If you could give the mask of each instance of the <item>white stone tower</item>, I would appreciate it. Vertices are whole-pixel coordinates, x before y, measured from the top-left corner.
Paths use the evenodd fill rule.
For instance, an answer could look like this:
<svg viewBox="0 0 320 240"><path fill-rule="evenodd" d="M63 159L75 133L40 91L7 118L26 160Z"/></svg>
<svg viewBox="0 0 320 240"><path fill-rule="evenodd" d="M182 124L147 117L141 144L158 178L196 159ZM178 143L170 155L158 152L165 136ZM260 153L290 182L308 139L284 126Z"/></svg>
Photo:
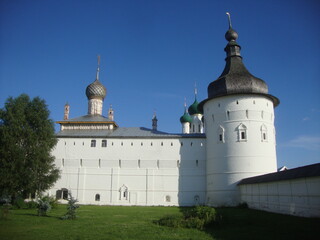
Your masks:
<svg viewBox="0 0 320 240"><path fill-rule="evenodd" d="M94 82L89 85L86 89L86 93L88 100L88 114L91 115L102 115L103 105L104 98L106 97L106 88L100 83L99 78L99 74L100 56L98 56L98 65L97 69L96 78Z"/></svg>
<svg viewBox="0 0 320 240"><path fill-rule="evenodd" d="M238 34L231 26L230 15L229 18L229 30L226 32L225 37L228 43L224 50L227 53L225 69L218 79L209 84L208 89L208 98L199 104L199 108L204 114L206 130L207 146L206 152L207 156L206 176L207 180L207 204L213 206L234 206L240 203L236 184L243 178L264 174L276 171L277 167L276 158L276 149L274 119L274 108L279 104L279 100L275 97L268 94L268 88L265 82L249 73L243 63L240 53L241 48L236 41Z"/></svg>
<svg viewBox="0 0 320 240"><path fill-rule="evenodd" d="M69 119L70 107L70 106L67 102L64 107L64 120L68 120Z"/></svg>

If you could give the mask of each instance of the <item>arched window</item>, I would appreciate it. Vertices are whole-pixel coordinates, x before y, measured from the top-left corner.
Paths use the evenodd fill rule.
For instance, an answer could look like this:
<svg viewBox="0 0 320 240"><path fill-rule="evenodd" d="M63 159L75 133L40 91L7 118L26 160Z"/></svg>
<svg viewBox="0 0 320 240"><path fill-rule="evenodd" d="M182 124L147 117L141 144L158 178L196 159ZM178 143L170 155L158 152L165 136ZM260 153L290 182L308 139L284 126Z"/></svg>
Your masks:
<svg viewBox="0 0 320 240"><path fill-rule="evenodd" d="M260 129L261 133L261 141L263 142L267 142L268 141L267 128L264 124L263 124Z"/></svg>
<svg viewBox="0 0 320 240"><path fill-rule="evenodd" d="M248 137L247 128L244 124L241 123L237 128L238 134L238 141L241 142L247 141Z"/></svg>
<svg viewBox="0 0 320 240"><path fill-rule="evenodd" d="M95 201L100 201L100 194L96 194L95 197Z"/></svg>
<svg viewBox="0 0 320 240"><path fill-rule="evenodd" d="M128 187L125 185L121 185L123 186L119 189L120 197L119 199L122 200L126 200L124 201L128 200Z"/></svg>
<svg viewBox="0 0 320 240"><path fill-rule="evenodd" d="M224 132L225 132L224 128L220 125L218 129L218 142L223 143L225 142L225 139L224 134L225 136Z"/></svg>

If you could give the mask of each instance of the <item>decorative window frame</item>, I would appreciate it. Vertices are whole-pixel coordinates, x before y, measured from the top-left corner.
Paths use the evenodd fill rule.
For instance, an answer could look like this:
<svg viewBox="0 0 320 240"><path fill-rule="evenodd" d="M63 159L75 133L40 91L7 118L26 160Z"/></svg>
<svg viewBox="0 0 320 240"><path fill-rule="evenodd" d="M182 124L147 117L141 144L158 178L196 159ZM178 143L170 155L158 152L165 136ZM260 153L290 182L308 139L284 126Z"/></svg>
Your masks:
<svg viewBox="0 0 320 240"><path fill-rule="evenodd" d="M268 142L268 132L267 128L265 124L264 124L260 127L261 135L261 142Z"/></svg>
<svg viewBox="0 0 320 240"><path fill-rule="evenodd" d="M120 193L119 200L125 201L128 201L129 199L129 195L128 188L127 186L123 184L121 188L119 190L119 195Z"/></svg>
<svg viewBox="0 0 320 240"><path fill-rule="evenodd" d="M248 140L248 134L247 127L242 123L237 127L238 137L238 142L247 142Z"/></svg>
<svg viewBox="0 0 320 240"><path fill-rule="evenodd" d="M218 143L225 143L225 129L220 125L218 129Z"/></svg>

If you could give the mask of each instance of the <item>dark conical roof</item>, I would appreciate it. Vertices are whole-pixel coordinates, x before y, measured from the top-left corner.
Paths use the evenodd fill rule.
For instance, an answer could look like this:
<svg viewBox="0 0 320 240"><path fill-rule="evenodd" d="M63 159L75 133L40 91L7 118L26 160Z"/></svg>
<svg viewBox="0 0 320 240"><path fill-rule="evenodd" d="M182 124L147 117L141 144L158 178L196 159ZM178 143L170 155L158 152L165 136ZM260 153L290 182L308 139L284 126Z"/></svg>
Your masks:
<svg viewBox="0 0 320 240"><path fill-rule="evenodd" d="M203 106L205 102L213 98L229 95L236 94L257 94L264 95L270 98L273 102L276 107L279 103L279 99L273 96L268 94L268 87L266 83L261 79L254 76L247 70L242 61L240 53L241 48L236 41L238 37L237 32L229 25L229 30L226 32L225 37L228 42L224 50L227 54L225 67L221 75L214 81L209 84L208 89L208 98L199 104L199 109L203 112Z"/></svg>
<svg viewBox="0 0 320 240"><path fill-rule="evenodd" d="M226 61L226 65L224 70L217 80L211 83L208 87L208 97L211 98L230 94L243 93L257 93L268 94L268 89L267 84L262 80L254 76L247 70L242 61L242 57L240 55L240 51L241 47L237 44L236 40L238 35L234 29L230 28L225 35L225 37L229 42L225 48L227 55Z"/></svg>

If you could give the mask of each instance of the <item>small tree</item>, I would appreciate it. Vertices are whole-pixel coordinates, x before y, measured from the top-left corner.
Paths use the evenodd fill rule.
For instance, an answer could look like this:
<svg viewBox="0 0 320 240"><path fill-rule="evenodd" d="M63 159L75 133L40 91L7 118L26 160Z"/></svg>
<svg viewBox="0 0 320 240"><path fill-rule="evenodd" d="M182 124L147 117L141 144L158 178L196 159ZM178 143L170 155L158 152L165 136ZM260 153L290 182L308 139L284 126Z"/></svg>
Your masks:
<svg viewBox="0 0 320 240"><path fill-rule="evenodd" d="M78 207L79 209L79 205L75 203L78 202L77 200L73 198L71 193L69 193L68 203L67 208L67 213L62 217L60 218L64 220L69 219L73 220L77 217L76 215L76 211Z"/></svg>
<svg viewBox="0 0 320 240"><path fill-rule="evenodd" d="M49 111L45 102L38 97L31 100L25 93L16 98L9 97L6 102L4 108L0 110L0 196L5 194L11 196L13 202L18 194L25 198L31 193L40 193L48 189L56 182L60 175L59 171L54 164L54 158L51 154L51 150L55 147L57 141L54 135L54 126L53 122L49 117Z"/></svg>
<svg viewBox="0 0 320 240"><path fill-rule="evenodd" d="M38 216L47 216L47 213L51 210L51 206L49 202L46 198L39 198L37 202L38 202L37 208L38 210Z"/></svg>

